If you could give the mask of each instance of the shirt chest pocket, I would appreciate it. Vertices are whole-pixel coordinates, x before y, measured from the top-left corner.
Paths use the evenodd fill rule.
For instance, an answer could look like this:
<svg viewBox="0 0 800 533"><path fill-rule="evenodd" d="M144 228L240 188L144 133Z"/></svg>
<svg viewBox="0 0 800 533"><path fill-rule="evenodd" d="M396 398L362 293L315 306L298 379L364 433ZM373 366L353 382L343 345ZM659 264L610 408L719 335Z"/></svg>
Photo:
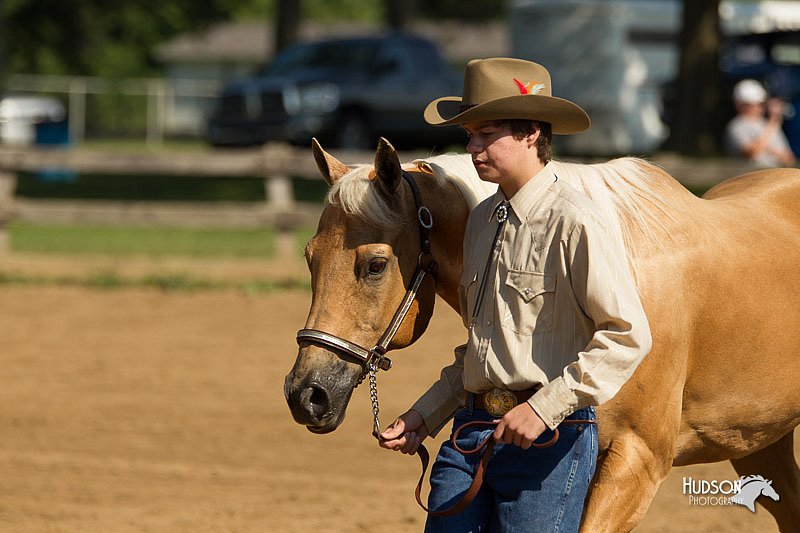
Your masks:
<svg viewBox="0 0 800 533"><path fill-rule="evenodd" d="M521 335L530 335L548 332L552 330L556 284L556 277L540 272L516 270L510 269L501 288L502 326Z"/></svg>

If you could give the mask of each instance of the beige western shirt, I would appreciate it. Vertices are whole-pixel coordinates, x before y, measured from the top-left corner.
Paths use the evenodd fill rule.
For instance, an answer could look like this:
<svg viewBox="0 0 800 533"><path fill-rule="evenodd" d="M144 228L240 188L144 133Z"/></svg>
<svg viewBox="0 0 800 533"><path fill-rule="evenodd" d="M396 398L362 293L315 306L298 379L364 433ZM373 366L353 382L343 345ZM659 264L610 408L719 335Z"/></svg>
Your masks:
<svg viewBox="0 0 800 533"><path fill-rule="evenodd" d="M507 202L507 221L498 236L498 207L506 201L501 189L478 205L469 215L465 237L463 270L459 290L461 315L468 330L468 342L455 348L455 361L441 371L441 376L412 407L420 413L434 436L459 407L464 406L467 392L479 393L495 388L521 390L542 386L527 402L552 430L574 410L591 405L598 405L613 397L628 379L651 348L650 331L620 238L611 231L610 224L588 197L556 177L549 163ZM482 297L476 306L485 269L489 269Z"/></svg>

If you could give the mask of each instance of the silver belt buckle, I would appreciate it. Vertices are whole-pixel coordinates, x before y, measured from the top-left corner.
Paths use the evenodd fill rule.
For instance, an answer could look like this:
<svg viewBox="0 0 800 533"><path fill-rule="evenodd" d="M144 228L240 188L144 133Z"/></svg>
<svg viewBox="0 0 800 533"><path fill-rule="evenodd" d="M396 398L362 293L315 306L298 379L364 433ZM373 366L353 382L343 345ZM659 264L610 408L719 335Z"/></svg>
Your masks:
<svg viewBox="0 0 800 533"><path fill-rule="evenodd" d="M484 393L484 406L487 412L493 416L500 417L504 415L516 406L518 403L516 396L509 390L499 389L496 388Z"/></svg>

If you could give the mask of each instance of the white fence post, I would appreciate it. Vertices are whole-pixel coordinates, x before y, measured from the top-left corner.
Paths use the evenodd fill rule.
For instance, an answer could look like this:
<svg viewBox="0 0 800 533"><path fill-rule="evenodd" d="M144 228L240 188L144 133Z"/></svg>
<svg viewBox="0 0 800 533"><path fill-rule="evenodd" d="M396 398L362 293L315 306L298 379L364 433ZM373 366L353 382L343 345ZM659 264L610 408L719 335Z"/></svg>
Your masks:
<svg viewBox="0 0 800 533"><path fill-rule="evenodd" d="M164 133L165 93L165 86L163 80L155 79L148 82L147 111L147 131L146 142L149 147L158 147L162 146Z"/></svg>
<svg viewBox="0 0 800 533"><path fill-rule="evenodd" d="M283 175L264 176L264 184L266 207L267 212L275 215L275 219L277 258L284 260L296 259L297 249L291 220L295 206L295 201L292 184L290 177ZM288 146L273 144L266 144L261 152L265 162L271 159L277 159L291 155L292 150Z"/></svg>
<svg viewBox="0 0 800 533"><path fill-rule="evenodd" d="M291 179L286 176L275 176L264 179L265 194L268 207L271 210L281 212L289 211L293 208L295 203Z"/></svg>
<svg viewBox="0 0 800 533"><path fill-rule="evenodd" d="M8 224L11 220L13 216L13 209L14 199L17 181L17 175L12 172L0 170L0 254L7 254L10 250L10 245L8 231Z"/></svg>
<svg viewBox="0 0 800 533"><path fill-rule="evenodd" d="M72 142L80 143L84 140L85 132L85 116L86 112L85 107L87 88L86 80L81 78L72 78L69 83L69 135Z"/></svg>
<svg viewBox="0 0 800 533"><path fill-rule="evenodd" d="M276 257L281 260L290 260L295 259L297 247L292 225L287 221L282 223L283 219L291 216L290 212L295 205L291 179L286 176L273 176L264 180L267 210L277 214L274 226L276 230Z"/></svg>

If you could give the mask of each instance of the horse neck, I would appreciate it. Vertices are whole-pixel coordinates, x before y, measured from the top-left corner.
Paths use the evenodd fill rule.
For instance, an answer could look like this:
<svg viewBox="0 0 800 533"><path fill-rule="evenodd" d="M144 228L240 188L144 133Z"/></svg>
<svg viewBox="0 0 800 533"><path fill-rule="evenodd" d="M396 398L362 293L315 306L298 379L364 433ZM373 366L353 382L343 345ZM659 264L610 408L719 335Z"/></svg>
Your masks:
<svg viewBox="0 0 800 533"><path fill-rule="evenodd" d="M433 216L434 224L430 234L432 255L437 262L437 274L436 293L455 310L459 313L458 289L462 267L463 251L463 239L469 208L462 194L454 184L448 180L442 185L432 176L423 172L411 172L420 189L423 202L430 210Z"/></svg>

